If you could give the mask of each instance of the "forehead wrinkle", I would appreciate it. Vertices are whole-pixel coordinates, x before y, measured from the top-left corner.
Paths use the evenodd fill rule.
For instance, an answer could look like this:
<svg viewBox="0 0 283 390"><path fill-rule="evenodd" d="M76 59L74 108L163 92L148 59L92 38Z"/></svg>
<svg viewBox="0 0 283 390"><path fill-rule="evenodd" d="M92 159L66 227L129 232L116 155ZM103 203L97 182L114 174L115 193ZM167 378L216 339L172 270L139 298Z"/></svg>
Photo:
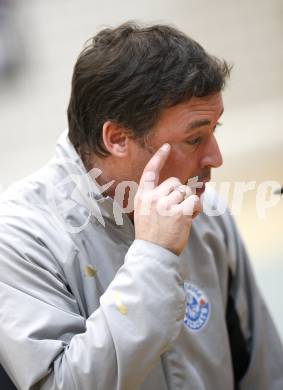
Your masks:
<svg viewBox="0 0 283 390"><path fill-rule="evenodd" d="M196 119L191 122L185 130L185 132L189 132L205 126L209 126L211 123L212 122L208 119L206 118L204 119ZM219 116L220 118L224 111L224 108L223 107L220 113Z"/></svg>
<svg viewBox="0 0 283 390"><path fill-rule="evenodd" d="M157 124L153 127L158 133L162 129L169 133L172 129L177 128L187 135L201 132L201 127L210 126L214 122L214 118L211 117L211 115L220 117L224 111L221 96L220 97L220 103L219 99L211 104L207 105L207 99L203 98L192 99L188 102L181 103L177 105L167 108L162 114ZM205 123L195 123L193 122L205 121Z"/></svg>

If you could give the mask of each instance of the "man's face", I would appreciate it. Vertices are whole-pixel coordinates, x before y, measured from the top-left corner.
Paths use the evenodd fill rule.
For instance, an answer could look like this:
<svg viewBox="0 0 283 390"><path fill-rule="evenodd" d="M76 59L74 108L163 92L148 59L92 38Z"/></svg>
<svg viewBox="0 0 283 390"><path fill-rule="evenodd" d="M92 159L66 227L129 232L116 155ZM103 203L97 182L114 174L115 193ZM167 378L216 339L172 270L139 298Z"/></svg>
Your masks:
<svg viewBox="0 0 283 390"><path fill-rule="evenodd" d="M160 146L166 142L171 145L171 151L168 159L161 172L159 183L170 177L178 177L183 184L187 183L188 179L193 177L198 176L198 181L205 182L209 181L211 176L211 168L216 168L222 165L222 158L214 133L218 121L223 111L223 106L221 94L217 93L207 97L197 98L193 98L188 101L164 110L158 122L151 131L150 139L145 146L137 146L136 140L132 157L132 172L136 177L137 182L146 163L152 155ZM197 195L201 195L205 189L205 187L196 191Z"/></svg>

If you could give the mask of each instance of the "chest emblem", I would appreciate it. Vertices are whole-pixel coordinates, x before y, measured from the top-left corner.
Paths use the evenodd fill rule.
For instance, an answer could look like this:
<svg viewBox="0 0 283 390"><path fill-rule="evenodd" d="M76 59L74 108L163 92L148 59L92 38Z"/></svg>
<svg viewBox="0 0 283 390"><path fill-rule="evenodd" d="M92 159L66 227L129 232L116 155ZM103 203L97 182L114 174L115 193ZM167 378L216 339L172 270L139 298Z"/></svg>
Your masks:
<svg viewBox="0 0 283 390"><path fill-rule="evenodd" d="M184 320L185 325L192 331L198 331L202 329L207 323L209 319L210 313L211 307L210 309L210 304L205 294L198 287L194 285L189 282L185 282L184 287L186 295L186 308Z"/></svg>

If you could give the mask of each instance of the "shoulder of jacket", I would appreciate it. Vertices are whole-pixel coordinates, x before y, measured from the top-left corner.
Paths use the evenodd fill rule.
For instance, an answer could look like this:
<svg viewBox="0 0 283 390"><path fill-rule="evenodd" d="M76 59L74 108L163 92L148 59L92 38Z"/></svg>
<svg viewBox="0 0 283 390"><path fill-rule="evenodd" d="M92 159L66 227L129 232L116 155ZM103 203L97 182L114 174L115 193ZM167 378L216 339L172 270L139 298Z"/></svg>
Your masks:
<svg viewBox="0 0 283 390"><path fill-rule="evenodd" d="M45 265L49 258L52 263L52 267L61 268L60 263L72 252L77 249L74 242L69 234L60 223L52 211L50 205L46 199L46 185L38 180L33 179L29 178L16 183L0 196L0 245L3 249L9 247L11 252L15 252L22 248L27 255L32 251L44 252L46 254Z"/></svg>

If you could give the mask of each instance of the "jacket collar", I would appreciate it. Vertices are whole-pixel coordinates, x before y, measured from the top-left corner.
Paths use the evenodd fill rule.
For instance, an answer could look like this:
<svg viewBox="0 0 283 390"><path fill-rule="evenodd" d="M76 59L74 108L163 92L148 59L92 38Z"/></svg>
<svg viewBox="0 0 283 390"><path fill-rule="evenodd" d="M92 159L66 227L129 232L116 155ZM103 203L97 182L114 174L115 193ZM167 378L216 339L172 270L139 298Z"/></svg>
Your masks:
<svg viewBox="0 0 283 390"><path fill-rule="evenodd" d="M90 208L92 201L99 207L102 216L112 220L117 223L117 215L120 213L123 217L123 222L117 224L123 224L125 215L122 211L121 207L109 196L104 196L99 185L93 180L92 180L85 167L79 155L69 139L67 129L60 136L57 142L55 156L56 163L63 167L65 172L65 176L69 175L77 177L79 189L81 195L80 200L84 203L85 207Z"/></svg>

